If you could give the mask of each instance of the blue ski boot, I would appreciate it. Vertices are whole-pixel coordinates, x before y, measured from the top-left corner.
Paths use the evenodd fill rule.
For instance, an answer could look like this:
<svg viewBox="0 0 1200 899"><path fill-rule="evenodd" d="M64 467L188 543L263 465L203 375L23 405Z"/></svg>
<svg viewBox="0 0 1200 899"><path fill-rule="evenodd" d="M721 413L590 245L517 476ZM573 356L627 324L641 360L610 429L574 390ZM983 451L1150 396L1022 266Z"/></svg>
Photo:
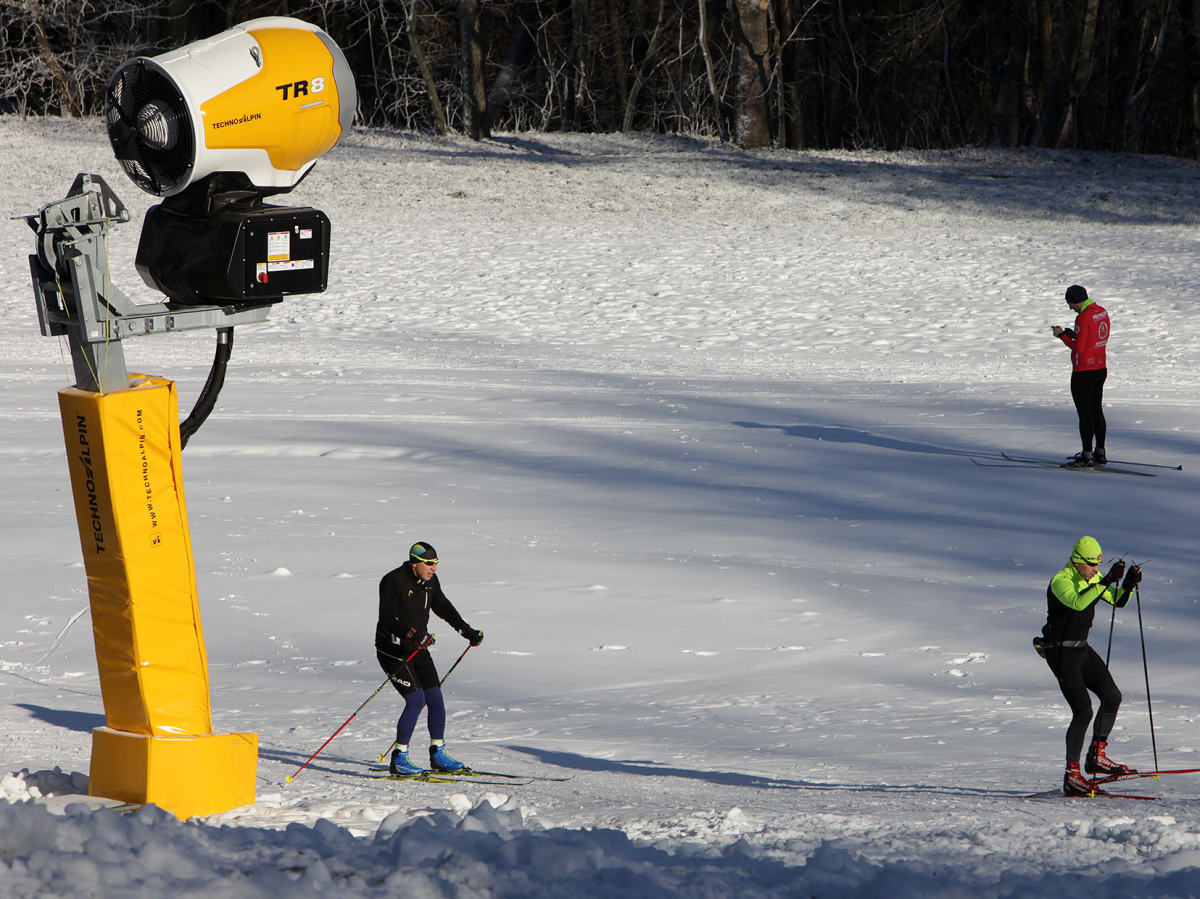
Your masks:
<svg viewBox="0 0 1200 899"><path fill-rule="evenodd" d="M391 775L396 776L411 776L423 774L424 770L411 763L408 757L408 752L407 747L395 747L392 752L389 768Z"/></svg>
<svg viewBox="0 0 1200 899"><path fill-rule="evenodd" d="M449 756L445 751L444 744L439 742L430 746L430 755L431 769L437 772L457 773L467 771L466 766Z"/></svg>

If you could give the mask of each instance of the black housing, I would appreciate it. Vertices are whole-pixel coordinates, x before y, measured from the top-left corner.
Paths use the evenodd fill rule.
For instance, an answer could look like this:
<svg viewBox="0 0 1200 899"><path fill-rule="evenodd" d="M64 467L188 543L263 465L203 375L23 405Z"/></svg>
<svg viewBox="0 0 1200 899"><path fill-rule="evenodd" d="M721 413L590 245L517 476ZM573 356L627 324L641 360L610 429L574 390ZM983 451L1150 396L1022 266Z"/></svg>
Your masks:
<svg viewBox="0 0 1200 899"><path fill-rule="evenodd" d="M323 292L327 285L331 223L324 213L314 208L259 205L253 209L235 205L208 212L180 210L169 201L152 207L145 216L135 264L144 281L176 303L196 305L276 302L290 294Z"/></svg>

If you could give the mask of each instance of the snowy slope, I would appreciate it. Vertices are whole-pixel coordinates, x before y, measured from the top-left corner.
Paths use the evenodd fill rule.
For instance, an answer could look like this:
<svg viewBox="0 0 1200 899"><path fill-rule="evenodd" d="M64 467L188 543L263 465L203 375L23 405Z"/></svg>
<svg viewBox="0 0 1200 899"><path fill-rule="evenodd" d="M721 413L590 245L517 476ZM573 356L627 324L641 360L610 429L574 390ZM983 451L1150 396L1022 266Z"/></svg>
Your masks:
<svg viewBox="0 0 1200 899"><path fill-rule="evenodd" d="M72 379L56 341L39 336L27 272L32 233L18 220L0 230L0 302L8 327L0 361L0 571L0 759L8 805L0 804L0 895L115 895L713 896L1182 896L1200 894L1200 779L1185 775L1128 787L1160 801L1023 799L1059 783L1067 708L1029 641L1043 622L1045 584L1083 532L1147 565L1142 601L1157 746L1151 746L1136 608L1116 615L1113 670L1126 695L1112 754L1140 767L1200 768L1193 648L1199 637L1195 541L1200 332L1193 317L1199 167L1187 161L1078 153L754 153L654 136L513 135L483 144L357 131L320 163L291 199L324 209L334 222L333 274L326 294L288 299L264 326L240 329L222 401L185 452L185 473L218 728L260 734L259 803L200 823L179 823L152 808L126 816L81 805L92 727L104 723L54 392ZM469 622L488 635L447 682L451 751L477 768L573 778L512 788L399 784L362 777L391 738L400 700L382 693L293 784L284 781L383 680L371 654L377 580L417 538L437 544L445 588ZM1004 450L1064 456L1077 450L1066 351L1048 328L1071 321L1061 293L1081 282L1111 311L1110 456L1185 466L1153 478L975 467ZM131 266L141 214L150 203L119 172L97 123L0 120L0 163L15 176L0 194L9 217L62 197L78 171L100 172L136 214L113 239L113 278L138 299L153 299ZM125 346L131 366L176 379L187 407L208 373L210 335L143 338ZM444 626L434 653L445 671L466 644Z"/></svg>

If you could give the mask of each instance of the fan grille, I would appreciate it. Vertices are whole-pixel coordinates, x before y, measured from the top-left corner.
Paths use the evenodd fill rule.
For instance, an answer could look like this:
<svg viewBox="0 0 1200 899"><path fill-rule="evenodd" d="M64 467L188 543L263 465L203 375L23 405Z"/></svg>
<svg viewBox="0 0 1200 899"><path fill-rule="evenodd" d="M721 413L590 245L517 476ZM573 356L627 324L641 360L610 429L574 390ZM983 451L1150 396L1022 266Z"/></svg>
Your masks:
<svg viewBox="0 0 1200 899"><path fill-rule="evenodd" d="M144 60L136 60L118 70L108 84L105 113L108 132L115 156L129 177L146 192L165 197L186 184L194 165L195 137L187 104L175 83L160 71L147 65Z"/></svg>

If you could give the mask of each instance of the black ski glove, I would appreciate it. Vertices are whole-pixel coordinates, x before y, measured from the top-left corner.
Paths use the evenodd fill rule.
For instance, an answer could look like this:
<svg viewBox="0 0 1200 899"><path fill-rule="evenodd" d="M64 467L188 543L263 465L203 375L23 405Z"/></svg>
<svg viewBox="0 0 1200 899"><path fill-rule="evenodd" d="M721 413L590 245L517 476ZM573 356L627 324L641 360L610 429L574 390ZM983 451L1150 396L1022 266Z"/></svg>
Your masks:
<svg viewBox="0 0 1200 899"><path fill-rule="evenodd" d="M471 646L478 646L483 642L484 636L483 632L468 627L461 634L464 638L468 640Z"/></svg>
<svg viewBox="0 0 1200 899"><path fill-rule="evenodd" d="M396 640L405 652L412 653L421 649L426 648L435 642L433 635L419 632L417 628L414 627L409 629L403 637Z"/></svg>
<svg viewBox="0 0 1200 899"><path fill-rule="evenodd" d="M1125 576L1122 588L1126 590L1133 590L1140 582L1142 578L1142 574L1140 566L1134 565Z"/></svg>
<svg viewBox="0 0 1200 899"><path fill-rule="evenodd" d="M1108 573L1100 582L1106 587L1120 582L1125 573L1125 564L1123 560L1119 560L1113 564Z"/></svg>

